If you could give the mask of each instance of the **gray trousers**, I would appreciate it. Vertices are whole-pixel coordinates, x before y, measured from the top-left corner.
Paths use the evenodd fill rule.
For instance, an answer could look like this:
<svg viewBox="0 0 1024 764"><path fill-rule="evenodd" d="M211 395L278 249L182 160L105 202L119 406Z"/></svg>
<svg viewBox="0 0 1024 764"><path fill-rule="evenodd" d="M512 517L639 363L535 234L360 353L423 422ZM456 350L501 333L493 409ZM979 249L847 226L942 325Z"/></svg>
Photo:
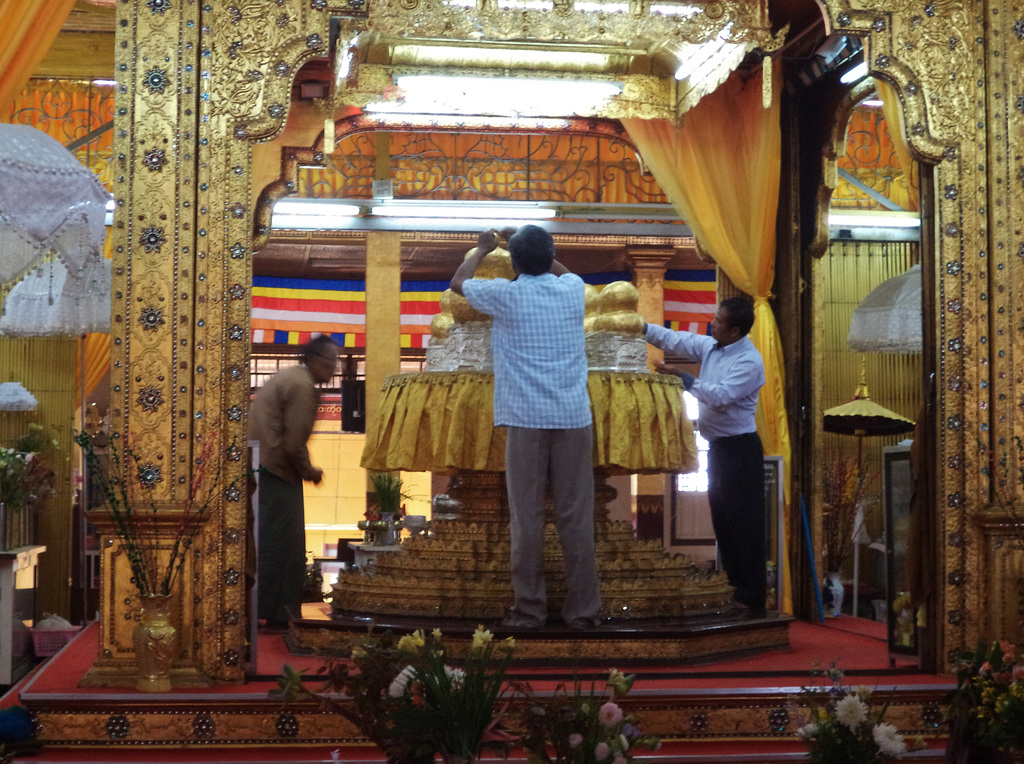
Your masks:
<svg viewBox="0 0 1024 764"><path fill-rule="evenodd" d="M550 481L555 511L555 522L563 554L567 595L561 614L566 622L597 619L601 605L595 553L594 524L594 489L592 459L592 426L575 429L540 429L507 427L505 465L510 512L511 576L515 599L511 615L522 620L542 624L547 617L543 540L545 486Z"/></svg>
<svg viewBox="0 0 1024 764"><path fill-rule="evenodd" d="M306 554L303 491L303 482L289 483L266 471L259 474L259 515L257 601L258 618L281 622L300 616L302 592L306 574Z"/></svg>

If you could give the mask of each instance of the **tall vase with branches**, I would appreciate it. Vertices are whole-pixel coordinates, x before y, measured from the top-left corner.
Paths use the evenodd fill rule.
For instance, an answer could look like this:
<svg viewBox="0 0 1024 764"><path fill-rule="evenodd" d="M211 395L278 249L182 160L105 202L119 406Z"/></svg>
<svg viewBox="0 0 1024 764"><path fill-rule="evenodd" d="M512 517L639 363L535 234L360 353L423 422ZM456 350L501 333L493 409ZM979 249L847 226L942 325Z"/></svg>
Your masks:
<svg viewBox="0 0 1024 764"><path fill-rule="evenodd" d="M136 627L133 637L139 672L136 688L147 691L163 692L171 689L170 669L177 647L177 630L170 622L170 602L179 576L195 538L219 490L222 476L219 466L211 475L210 469L219 440L216 431L206 434L195 460L189 492L183 506L178 511L159 509L150 492L153 485L152 466L128 444L119 449L115 442L109 446L109 461L95 451L89 434L82 432L75 436L76 443L82 448L87 466L103 500L103 509L111 519L140 597L141 607L140 624ZM167 541L168 515L173 515L173 536Z"/></svg>

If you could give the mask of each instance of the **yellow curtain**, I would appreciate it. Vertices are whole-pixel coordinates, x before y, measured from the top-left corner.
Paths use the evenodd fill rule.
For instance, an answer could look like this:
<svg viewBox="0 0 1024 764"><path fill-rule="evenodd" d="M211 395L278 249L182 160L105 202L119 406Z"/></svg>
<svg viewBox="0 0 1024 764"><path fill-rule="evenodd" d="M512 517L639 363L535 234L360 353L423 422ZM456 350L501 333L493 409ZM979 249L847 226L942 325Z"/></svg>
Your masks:
<svg viewBox="0 0 1024 764"><path fill-rule="evenodd" d="M45 56L71 10L76 0L0 0L0 28L5 32L0 38L0 104L6 121L7 106L14 100Z"/></svg>
<svg viewBox="0 0 1024 764"><path fill-rule="evenodd" d="M83 377L82 356L84 354L85 365L84 372L84 387L86 399L90 395L108 371L110 360L109 333L89 333L84 336L84 351L80 350L77 356L76 369L76 385L75 389L76 409L82 406Z"/></svg>
<svg viewBox="0 0 1024 764"><path fill-rule="evenodd" d="M875 79L876 91L883 104L882 110L884 114L889 135L900 166L905 176L909 192L908 209L914 211L919 210L919 178L918 165L913 159L907 138L907 132L900 101L894 89L886 81Z"/></svg>
<svg viewBox="0 0 1024 764"><path fill-rule="evenodd" d="M704 248L737 287L754 298L755 322L751 337L763 357L767 382L760 395L757 420L766 453L783 457L785 474L789 476L791 451L785 402L785 375L781 342L769 301L774 278L775 234L781 155L779 108L780 71L774 71L771 107L763 108L761 74L744 81L735 74L686 114L678 127L668 120L627 119L622 122L654 177ZM792 613L791 586L786 585L783 607ZM787 528L790 524L788 478L786 482ZM787 565L783 576L790 578Z"/></svg>
<svg viewBox="0 0 1024 764"><path fill-rule="evenodd" d="M79 341L84 343L84 348L80 347L76 357L76 384L75 388L76 408L80 408L83 404L83 372L85 377L84 388L86 400L109 370L110 356L109 333L88 333ZM104 257L109 261L112 256L112 238L109 231L104 243ZM84 356L84 371L83 368L83 354Z"/></svg>

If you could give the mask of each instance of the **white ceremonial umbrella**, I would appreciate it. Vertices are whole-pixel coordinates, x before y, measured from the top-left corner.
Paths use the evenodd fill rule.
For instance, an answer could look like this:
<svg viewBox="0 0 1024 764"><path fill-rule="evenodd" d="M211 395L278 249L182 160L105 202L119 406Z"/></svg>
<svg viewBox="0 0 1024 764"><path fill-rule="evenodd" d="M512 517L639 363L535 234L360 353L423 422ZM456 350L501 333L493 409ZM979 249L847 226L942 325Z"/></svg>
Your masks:
<svg viewBox="0 0 1024 764"><path fill-rule="evenodd" d="M10 284L38 265L47 253L56 253L71 273L79 277L88 259L102 259L102 246L106 235L105 211L110 195L92 172L59 142L38 129L23 125L0 124L0 239L0 284Z"/></svg>
<svg viewBox="0 0 1024 764"><path fill-rule="evenodd" d="M80 277L72 275L60 260L45 263L25 277L12 288L3 304L3 311L0 315L0 334L22 337L60 335L76 336L94 332L106 333L110 331L111 299L111 262L103 258L87 260Z"/></svg>
<svg viewBox="0 0 1024 764"><path fill-rule="evenodd" d="M887 280L871 291L855 309L851 321L848 336L848 344L854 350L865 352L904 353L922 353L922 289L921 266L916 264L902 274Z"/></svg>
<svg viewBox="0 0 1024 764"><path fill-rule="evenodd" d="M19 382L5 382L0 384L0 411L34 411L38 405L37 399Z"/></svg>

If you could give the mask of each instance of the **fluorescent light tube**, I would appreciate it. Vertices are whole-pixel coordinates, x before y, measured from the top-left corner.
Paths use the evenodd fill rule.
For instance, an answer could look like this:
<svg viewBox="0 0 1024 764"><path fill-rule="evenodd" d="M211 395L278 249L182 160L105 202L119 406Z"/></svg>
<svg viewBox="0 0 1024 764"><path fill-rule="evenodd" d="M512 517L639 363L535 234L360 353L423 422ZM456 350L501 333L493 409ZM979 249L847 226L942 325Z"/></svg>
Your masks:
<svg viewBox="0 0 1024 764"><path fill-rule="evenodd" d="M370 211L371 215L394 217L500 219L507 218L521 220L550 219L557 215L556 209L525 205L521 206L508 203L467 202L435 203L425 202L395 202L372 207Z"/></svg>
<svg viewBox="0 0 1024 764"><path fill-rule="evenodd" d="M275 203L272 210L271 228L294 230L330 230L344 227L350 218L360 214L360 206L342 203L330 199L282 198Z"/></svg>
<svg viewBox="0 0 1024 764"><path fill-rule="evenodd" d="M856 81L866 76L869 70L866 62L862 62L841 75L840 80L841 83L846 84Z"/></svg>
<svg viewBox="0 0 1024 764"><path fill-rule="evenodd" d="M916 213L885 212L874 212L864 213L849 212L845 213L829 213L828 222L830 226L852 228L911 228L920 227L920 219Z"/></svg>

